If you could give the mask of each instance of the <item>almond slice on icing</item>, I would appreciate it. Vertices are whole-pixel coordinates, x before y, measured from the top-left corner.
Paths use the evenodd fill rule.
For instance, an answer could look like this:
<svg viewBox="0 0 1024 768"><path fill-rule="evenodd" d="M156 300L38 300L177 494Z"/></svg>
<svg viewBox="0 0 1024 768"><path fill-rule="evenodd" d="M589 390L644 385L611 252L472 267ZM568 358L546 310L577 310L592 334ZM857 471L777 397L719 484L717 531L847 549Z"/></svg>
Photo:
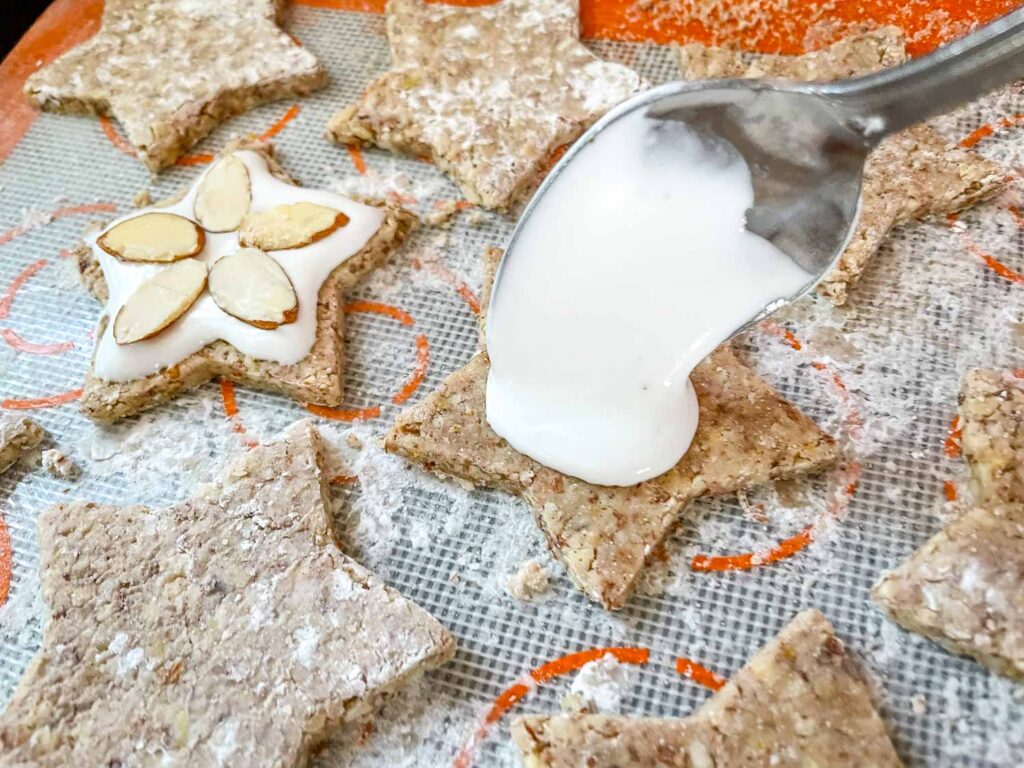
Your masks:
<svg viewBox="0 0 1024 768"><path fill-rule="evenodd" d="M223 257L213 264L210 271L209 286L211 295L219 307L228 314L258 328L270 330L295 321L298 315L298 300L290 279L280 265L263 251L255 248L244 248L236 252Z"/></svg>
<svg viewBox="0 0 1024 768"><path fill-rule="evenodd" d="M161 212L149 212L117 224L97 238L97 245L108 253L124 261L160 263L175 262L198 254L204 248L205 238L203 230L192 221L177 214Z"/></svg>
<svg viewBox="0 0 1024 768"><path fill-rule="evenodd" d="M349 217L337 210L309 202L301 202L292 204L283 204L261 213L249 213L241 224L239 238L240 245L255 247L265 251L291 249L306 246L328 235L348 223Z"/></svg>
<svg viewBox="0 0 1024 768"><path fill-rule="evenodd" d="M113 332L115 341L119 344L129 344L153 337L173 323L191 307L202 292L207 282L207 268L203 262L195 260L176 262L167 267L139 286L120 309L114 321Z"/></svg>
<svg viewBox="0 0 1024 768"><path fill-rule="evenodd" d="M202 227L211 232L227 232L237 229L248 212L251 204L251 185L248 170L244 163L232 154L219 159L203 178L198 188L194 204L194 216Z"/></svg>

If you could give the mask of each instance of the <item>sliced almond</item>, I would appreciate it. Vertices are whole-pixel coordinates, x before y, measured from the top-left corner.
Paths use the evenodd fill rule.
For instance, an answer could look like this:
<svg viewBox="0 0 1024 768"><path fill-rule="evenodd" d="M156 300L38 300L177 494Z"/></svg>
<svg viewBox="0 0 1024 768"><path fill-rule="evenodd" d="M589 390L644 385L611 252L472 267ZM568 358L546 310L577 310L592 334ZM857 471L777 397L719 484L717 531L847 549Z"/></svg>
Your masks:
<svg viewBox="0 0 1024 768"><path fill-rule="evenodd" d="M283 204L261 213L249 213L241 224L239 238L240 245L255 247L265 251L291 249L305 246L325 237L348 223L349 217L337 210L309 202L301 202L292 204Z"/></svg>
<svg viewBox="0 0 1024 768"><path fill-rule="evenodd" d="M120 309L114 321L113 334L117 344L128 344L153 337L177 320L191 307L202 292L207 282L207 269L203 261L189 260L170 265L139 286Z"/></svg>
<svg viewBox="0 0 1024 768"><path fill-rule="evenodd" d="M150 212L122 222L114 226L99 237L97 243L104 251L122 260L136 262L168 263L194 256L204 248L205 236L203 230L192 221L177 214L161 212Z"/></svg>
<svg viewBox="0 0 1024 768"><path fill-rule="evenodd" d="M224 312L258 328L270 330L295 321L298 315L298 300L290 279L278 263L264 252L255 248L244 248L236 252L223 257L213 264L210 271L209 282L210 293L216 303Z"/></svg>
<svg viewBox="0 0 1024 768"><path fill-rule="evenodd" d="M203 178L198 188L194 204L194 215L201 226L211 232L227 232L237 229L248 212L251 204L251 186L247 165L232 154L220 159Z"/></svg>

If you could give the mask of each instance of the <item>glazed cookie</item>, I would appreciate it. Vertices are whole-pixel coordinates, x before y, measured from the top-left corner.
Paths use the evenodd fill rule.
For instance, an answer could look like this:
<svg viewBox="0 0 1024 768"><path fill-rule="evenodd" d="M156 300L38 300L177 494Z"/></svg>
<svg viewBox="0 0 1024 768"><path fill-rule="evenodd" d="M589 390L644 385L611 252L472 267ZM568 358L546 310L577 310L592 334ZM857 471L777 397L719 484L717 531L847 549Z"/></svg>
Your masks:
<svg viewBox="0 0 1024 768"><path fill-rule="evenodd" d="M327 136L340 144L369 144L431 160L452 177L469 201L487 208L504 209L534 187L547 168L555 151L576 139L596 118L643 86L640 76L628 68L599 59L578 41L578 0L508 0L478 8L463 8L420 0L389 0L387 7L387 30L393 62L391 70L368 86L359 101L336 112L328 125Z"/></svg>
<svg viewBox="0 0 1024 768"><path fill-rule="evenodd" d="M825 617L813 609L800 614L759 652L719 692L694 714L682 720L584 714L570 715L527 715L513 721L512 737L521 752L525 768L568 768L585 765L589 768L704 768L765 765L793 768L809 766L895 768L902 765L860 675Z"/></svg>
<svg viewBox="0 0 1024 768"><path fill-rule="evenodd" d="M842 304L892 227L915 218L958 211L995 194L1004 186L1007 175L998 165L949 143L926 125L919 125L884 140L868 158L865 169L858 222L846 250L834 270L817 289L836 304ZM872 32L843 40L826 49L797 57L747 54L736 51L688 44L680 49L680 61L685 79L773 77L804 81L828 81L856 76L903 63L908 58L902 33L895 27L884 27Z"/></svg>
<svg viewBox="0 0 1024 768"><path fill-rule="evenodd" d="M316 58L279 27L285 0L235 0L207 3L190 0L105 0L101 29L95 36L28 77L24 90L29 102L47 111L109 115L121 122L127 139L145 165L154 172L170 165L221 122L262 103L308 94L323 84L327 76Z"/></svg>
<svg viewBox="0 0 1024 768"><path fill-rule="evenodd" d="M165 764L298 766L340 723L367 718L387 695L414 675L447 661L455 651L452 637L435 619L339 550L333 539L319 435L308 423L299 423L280 440L245 453L227 469L220 484L204 488L192 499L162 510L74 502L46 509L39 519L42 593L52 612L41 647L0 719L0 747L5 765L70 766Z"/></svg>
<svg viewBox="0 0 1024 768"><path fill-rule="evenodd" d="M110 422L144 410L214 378L223 377L309 402L338 407L344 392L343 293L398 248L415 219L399 207L367 204L323 191L306 190L291 183L275 161L270 145L243 145L225 152L184 195L168 205L139 209L105 227L80 250L79 266L86 284L105 305L96 335L97 343L81 401L82 411L98 422Z"/></svg>
<svg viewBox="0 0 1024 768"><path fill-rule="evenodd" d="M613 610L625 605L649 557L670 532L689 503L698 496L726 494L774 479L817 471L835 462L836 443L746 366L725 345L697 367L691 377L700 403L699 427L689 451L673 469L660 476L630 487L595 486L550 469L519 453L493 432L485 418L485 393L489 363L485 352L478 353L465 367L449 376L437 391L399 416L386 438L385 448L437 473L522 496L530 506L553 554L562 562L577 585L590 598ZM493 266L501 253L491 250L487 257Z"/></svg>

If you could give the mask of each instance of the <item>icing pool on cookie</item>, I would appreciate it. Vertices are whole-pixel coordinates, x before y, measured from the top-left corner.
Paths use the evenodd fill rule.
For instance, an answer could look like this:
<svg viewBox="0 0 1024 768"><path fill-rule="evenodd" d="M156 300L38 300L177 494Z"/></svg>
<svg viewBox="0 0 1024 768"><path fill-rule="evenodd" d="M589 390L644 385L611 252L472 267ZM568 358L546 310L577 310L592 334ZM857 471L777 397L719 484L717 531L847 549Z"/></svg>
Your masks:
<svg viewBox="0 0 1024 768"><path fill-rule="evenodd" d="M113 322L108 322L99 340L94 359L95 375L108 381L128 381L144 377L179 362L216 340L223 340L253 358L289 365L297 362L309 354L316 338L318 294L323 283L340 264L361 250L381 226L385 211L332 193L294 186L274 177L260 153L242 149L233 153L248 169L252 194L251 212L260 212L287 203L311 202L341 211L350 221L327 236L301 248L267 252L284 270L296 291L299 311L296 321L265 331L228 315L220 309L206 290L181 318L150 339L121 346L113 338ZM110 295L102 315L110 321L141 284L165 268L167 264L127 263L107 253L95 243L98 236L90 237L88 242L101 267ZM239 250L238 231L223 233L206 232L204 248L195 258L210 264L225 255ZM208 169L181 200L170 206L142 208L112 222L104 231L121 222L149 212L171 212L195 221L193 210L197 190Z"/></svg>
<svg viewBox="0 0 1024 768"><path fill-rule="evenodd" d="M487 345L491 366L487 384L486 415L493 430L519 451L549 467L596 484L627 486L654 477L673 467L688 450L698 424L698 402L688 376L696 365L739 327L771 302L797 293L813 279L773 245L744 228L744 217L753 200L750 172L742 158L727 145L710 146L683 124L652 120L637 111L610 124L557 176L519 233L514 256L504 265L487 324Z"/></svg>

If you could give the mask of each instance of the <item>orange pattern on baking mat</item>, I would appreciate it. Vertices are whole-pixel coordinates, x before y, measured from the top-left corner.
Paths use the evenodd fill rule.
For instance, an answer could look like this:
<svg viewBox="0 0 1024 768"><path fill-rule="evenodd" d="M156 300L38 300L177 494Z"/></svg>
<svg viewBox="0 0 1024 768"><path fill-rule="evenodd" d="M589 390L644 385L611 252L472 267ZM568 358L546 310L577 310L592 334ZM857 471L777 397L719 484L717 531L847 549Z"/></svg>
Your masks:
<svg viewBox="0 0 1024 768"><path fill-rule="evenodd" d="M722 688L726 684L727 679L707 668L687 658L681 657L676 659L675 666L677 673L711 690L716 691Z"/></svg>
<svg viewBox="0 0 1024 768"><path fill-rule="evenodd" d="M453 768L470 768L476 748L481 743L493 724L497 722L523 699L534 687L579 669L587 663L609 654L621 663L643 665L649 661L650 651L645 648L627 646L617 647L595 648L568 654L531 669L528 674L508 687L498 695L471 736L468 742L457 754L453 763Z"/></svg>
<svg viewBox="0 0 1024 768"><path fill-rule="evenodd" d="M346 148L355 169L360 175L365 175L367 172L367 166L364 157L360 148L353 145L347 145Z"/></svg>
<svg viewBox="0 0 1024 768"><path fill-rule="evenodd" d="M1020 273L1006 265L982 249L971 237L967 230L966 226L959 218L955 212L946 215L946 220L955 233L959 235L963 241L965 249L979 260L990 270L998 276L1012 283L1024 283L1024 274ZM1019 212L1015 214L1011 210L1011 214L1018 218ZM1007 206L1008 210L1014 206Z"/></svg>
<svg viewBox="0 0 1024 768"><path fill-rule="evenodd" d="M2 515L0 515L0 607L6 602L8 596L12 578L12 551L11 540L8 528Z"/></svg>
<svg viewBox="0 0 1024 768"><path fill-rule="evenodd" d="M447 267L435 261L425 262L418 257L412 256L409 263L417 270L426 270L452 287L456 293L466 304L474 315L480 315L481 305L478 297L468 284L459 278Z"/></svg>
<svg viewBox="0 0 1024 768"><path fill-rule="evenodd" d="M39 398L6 398L0 402L0 408L10 410L27 410L58 406L78 400L83 393L81 387L61 393Z"/></svg>
<svg viewBox="0 0 1024 768"><path fill-rule="evenodd" d="M780 541L761 552L749 552L717 556L698 554L691 559L690 568L698 572L720 572L749 570L790 558L807 548L814 540L817 533L824 524L842 517L856 492L862 469L860 462L850 461L840 470L839 477L840 482L828 501L826 512L796 534ZM810 366L826 376L844 410L844 430L849 438L858 436L863 423L856 401L840 376L825 363L819 360L811 359ZM759 325L762 329L792 349L810 355L803 344L792 331L768 319Z"/></svg>
<svg viewBox="0 0 1024 768"><path fill-rule="evenodd" d="M630 646L588 649L563 656L535 667L500 693L488 709L467 743L457 754L453 763L453 768L469 768L472 764L476 749L487 735L491 727L528 695L535 687L578 670L588 663L610 655L621 663L642 666L650 661L650 651L646 648ZM713 691L717 691L726 684L727 679L704 666L687 658L677 657L674 664L676 672L682 676Z"/></svg>
<svg viewBox="0 0 1024 768"><path fill-rule="evenodd" d="M582 0L580 7L581 37L632 42L672 43L689 42L729 46L768 53L799 54L827 44L859 29L893 24L902 28L908 39L908 51L918 56L968 32L974 25L990 21L1016 8L1017 0L909 0L900 4L882 0L865 0L822 3L817 0L721 0L712 4L697 0ZM294 0L295 4L322 9L377 13L383 13L387 0ZM463 7L476 7L494 4L495 0L448 0L447 4Z"/></svg>
<svg viewBox="0 0 1024 768"><path fill-rule="evenodd" d="M231 422L233 431L238 434L247 447L252 448L259 444L257 440L249 436L246 428L239 417L234 382L223 377L220 381L220 389L224 412L227 419Z"/></svg>
<svg viewBox="0 0 1024 768"><path fill-rule="evenodd" d="M5 327L0 332L5 342L17 351L29 354L42 355L50 355L59 354L73 349L75 345L72 341L39 344L25 340L14 331Z"/></svg>
<svg viewBox="0 0 1024 768"><path fill-rule="evenodd" d="M109 213L117 210L115 203L100 202L98 203L90 203L61 207L54 210L45 215L45 224L73 215L98 213L102 212ZM0 234L0 245L3 245L17 237L35 228L37 225L19 224Z"/></svg>

